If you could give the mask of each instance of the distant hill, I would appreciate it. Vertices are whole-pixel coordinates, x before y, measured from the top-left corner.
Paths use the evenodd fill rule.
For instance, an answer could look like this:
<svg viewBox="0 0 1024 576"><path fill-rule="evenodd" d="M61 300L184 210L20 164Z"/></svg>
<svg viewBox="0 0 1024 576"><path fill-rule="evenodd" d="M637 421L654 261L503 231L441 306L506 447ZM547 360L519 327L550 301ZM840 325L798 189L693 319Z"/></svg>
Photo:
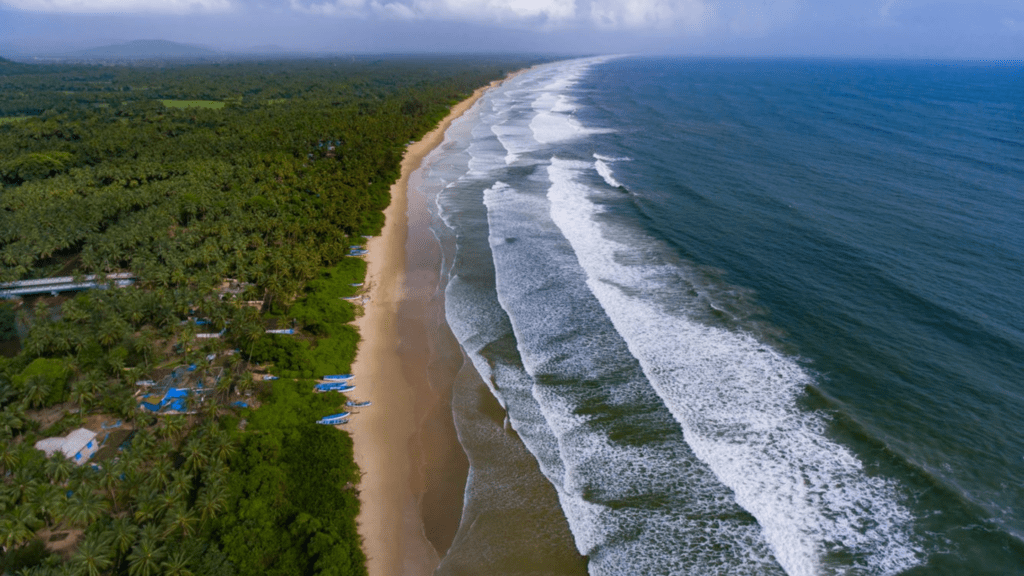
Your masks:
<svg viewBox="0 0 1024 576"><path fill-rule="evenodd" d="M200 46L184 44L163 40L137 40L124 44L104 46L75 52L73 56L88 59L126 59L195 58L216 57L222 55L214 50Z"/></svg>
<svg viewBox="0 0 1024 576"><path fill-rule="evenodd" d="M27 72L31 70L31 67L25 64L12 61L2 57L0 57L0 74L17 74Z"/></svg>
<svg viewBox="0 0 1024 576"><path fill-rule="evenodd" d="M262 45L253 47L249 50L244 50L241 52L247 52L259 54L260 53L287 53L293 51L280 46L271 44L272 45Z"/></svg>

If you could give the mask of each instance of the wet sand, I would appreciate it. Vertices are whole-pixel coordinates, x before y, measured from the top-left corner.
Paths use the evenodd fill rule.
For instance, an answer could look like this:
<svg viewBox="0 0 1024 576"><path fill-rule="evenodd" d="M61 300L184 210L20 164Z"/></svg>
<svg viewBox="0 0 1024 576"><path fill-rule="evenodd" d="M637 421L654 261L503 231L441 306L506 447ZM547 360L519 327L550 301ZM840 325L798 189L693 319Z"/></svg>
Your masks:
<svg viewBox="0 0 1024 576"><path fill-rule="evenodd" d="M432 573L455 536L461 514L468 463L456 436L451 409L451 388L462 362L461 350L444 323L443 300L437 293L440 249L430 230L426 203L409 202L409 187L416 185L417 177L411 177L428 153L442 143L450 122L462 114L495 82L453 107L449 115L432 131L405 150L399 179L391 188L392 202L385 211L386 223L381 235L368 241L365 313L355 322L363 338L353 368L355 389L348 397L373 402L369 407L357 409L345 428L353 436L355 458L363 474L360 490L361 511L357 520L370 576L424 576Z"/></svg>

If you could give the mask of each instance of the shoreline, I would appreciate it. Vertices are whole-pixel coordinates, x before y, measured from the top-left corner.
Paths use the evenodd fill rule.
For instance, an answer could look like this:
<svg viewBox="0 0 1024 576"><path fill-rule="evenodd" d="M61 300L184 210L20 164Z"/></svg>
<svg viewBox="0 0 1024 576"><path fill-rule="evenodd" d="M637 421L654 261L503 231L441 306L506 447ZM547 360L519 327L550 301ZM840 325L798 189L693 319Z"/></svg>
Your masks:
<svg viewBox="0 0 1024 576"><path fill-rule="evenodd" d="M353 439L355 459L363 475L360 490L361 509L357 522L370 576L429 576L439 564L459 525L468 463L455 434L450 401L455 372L461 367L462 355L457 342L439 342L438 326L444 323L443 296L435 298L438 285L440 250L430 230L425 206L409 206L409 180L429 153L443 143L446 129L488 90L515 76L517 71L476 90L471 96L452 107L448 115L420 140L407 146L401 165L401 175L391 188L391 203L385 211L385 224L380 236L368 240L365 311L355 322L362 338L352 370L356 374L354 399L372 401L372 405L355 414L346 427Z"/></svg>

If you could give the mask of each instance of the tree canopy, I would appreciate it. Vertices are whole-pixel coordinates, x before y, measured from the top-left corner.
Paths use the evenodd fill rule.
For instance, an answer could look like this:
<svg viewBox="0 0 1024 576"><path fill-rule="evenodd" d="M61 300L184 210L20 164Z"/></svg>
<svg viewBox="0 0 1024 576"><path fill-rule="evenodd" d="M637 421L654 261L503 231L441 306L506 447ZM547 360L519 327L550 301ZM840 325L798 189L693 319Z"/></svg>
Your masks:
<svg viewBox="0 0 1024 576"><path fill-rule="evenodd" d="M134 285L52 297L42 294L0 306L0 415L0 571L23 574L204 575L290 574L357 575L366 573L355 522L359 475L346 432L313 423L345 402L339 393L313 394L311 375L347 371L360 336L349 323L358 311L342 298L353 295L366 272L364 262L346 255L362 236L379 233L405 145L434 126L452 105L477 88L531 62L498 59L360 58L341 60L247 62L155 67L29 65L0 60L0 283L53 276L133 274ZM98 467L74 466L57 454L48 458L31 446L41 437L64 433L100 415L125 435L97 438L110 453ZM200 384L185 399L184 414L156 418L140 410L136 382L185 374ZM84 530L67 558L48 553L39 534ZM253 372L269 370L284 378L274 383L257 380ZM58 411L58 422L41 425L43 410ZM295 327L296 335L266 334L273 327ZM204 101L203 106L181 106L182 101Z"/></svg>

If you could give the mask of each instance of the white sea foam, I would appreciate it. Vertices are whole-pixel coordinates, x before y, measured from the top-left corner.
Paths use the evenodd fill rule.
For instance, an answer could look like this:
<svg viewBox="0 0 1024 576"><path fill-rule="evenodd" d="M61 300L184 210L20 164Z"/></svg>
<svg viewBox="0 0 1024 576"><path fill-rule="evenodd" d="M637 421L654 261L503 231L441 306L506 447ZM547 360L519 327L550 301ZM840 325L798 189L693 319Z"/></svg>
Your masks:
<svg viewBox="0 0 1024 576"><path fill-rule="evenodd" d="M588 163L553 160L549 168L551 217L571 245L587 277L587 283L654 387L682 428L687 442L696 454L735 495L736 501L756 518L780 563L790 576L810 576L820 573L828 555L847 555L858 574L893 574L918 563L920 552L910 533L911 516L892 481L865 473L862 463L847 449L826 438L824 416L797 408L796 401L811 378L798 364L749 335L701 325L677 313L669 313L643 295L673 288L661 284L673 274L662 266L641 263L625 264L625 257L652 241L635 232L628 244L609 239L610 233L595 218L601 210L588 196L594 192L575 180L580 171L596 169ZM616 230L616 238L629 232Z"/></svg>
<svg viewBox="0 0 1024 576"><path fill-rule="evenodd" d="M593 156L595 159L600 160L606 162L628 162L633 160L628 157L620 157L603 155L598 153L594 153Z"/></svg>
<svg viewBox="0 0 1024 576"><path fill-rule="evenodd" d="M613 172L609 165L603 160L598 159L595 163L595 166L598 173L605 181L608 185L614 188L620 188L622 187L621 183L616 180L613 175Z"/></svg>
<svg viewBox="0 0 1024 576"><path fill-rule="evenodd" d="M453 229L461 247L446 295L446 313L450 326L485 381L508 412L509 420L555 489L579 550L589 556L590 574L746 574L773 575L781 573L758 524L740 510L731 493L693 453L590 290L572 248L551 220L546 181L517 181L517 185L540 185L536 190L516 189L497 181L507 170L510 147L537 159L543 144L516 129L494 128L498 123L511 128L527 126L537 112L567 112L567 98L537 99L561 72L556 70L537 80L525 75L519 83L491 94L504 99L499 108L484 98L478 125L472 129L473 143L468 147L470 172L440 192L436 200L440 216ZM501 307L476 276L488 271L473 243L481 242L478 204L481 193L487 208L487 231ZM610 431L621 421L648 421L656 439L637 444L614 440ZM495 355L494 348L505 338L510 320L522 365L510 364ZM622 414L615 423L584 408L598 402ZM564 89L572 84L562 81L553 88Z"/></svg>
<svg viewBox="0 0 1024 576"><path fill-rule="evenodd" d="M778 570L757 525L742 514L723 485L692 454L666 413L661 417L664 434L660 441L638 446L613 441L605 415L581 413L581 407L599 404L622 414L635 409L638 417L650 418L649 407L664 409L588 288L571 249L548 216L550 209L544 193L521 192L500 182L484 191L490 244L494 259L498 297L511 322L523 364L533 380L532 398L511 398L505 381L499 378L498 394L503 394L515 427L555 487L580 552L591 557L590 574L714 574L723 572L773 574ZM527 429L516 411L532 419L538 409L547 425ZM545 466L542 459L549 458L554 447L561 465ZM521 394L521 379L512 379L515 394ZM562 468L560 475L549 475L552 468ZM657 500L658 506L641 504Z"/></svg>

